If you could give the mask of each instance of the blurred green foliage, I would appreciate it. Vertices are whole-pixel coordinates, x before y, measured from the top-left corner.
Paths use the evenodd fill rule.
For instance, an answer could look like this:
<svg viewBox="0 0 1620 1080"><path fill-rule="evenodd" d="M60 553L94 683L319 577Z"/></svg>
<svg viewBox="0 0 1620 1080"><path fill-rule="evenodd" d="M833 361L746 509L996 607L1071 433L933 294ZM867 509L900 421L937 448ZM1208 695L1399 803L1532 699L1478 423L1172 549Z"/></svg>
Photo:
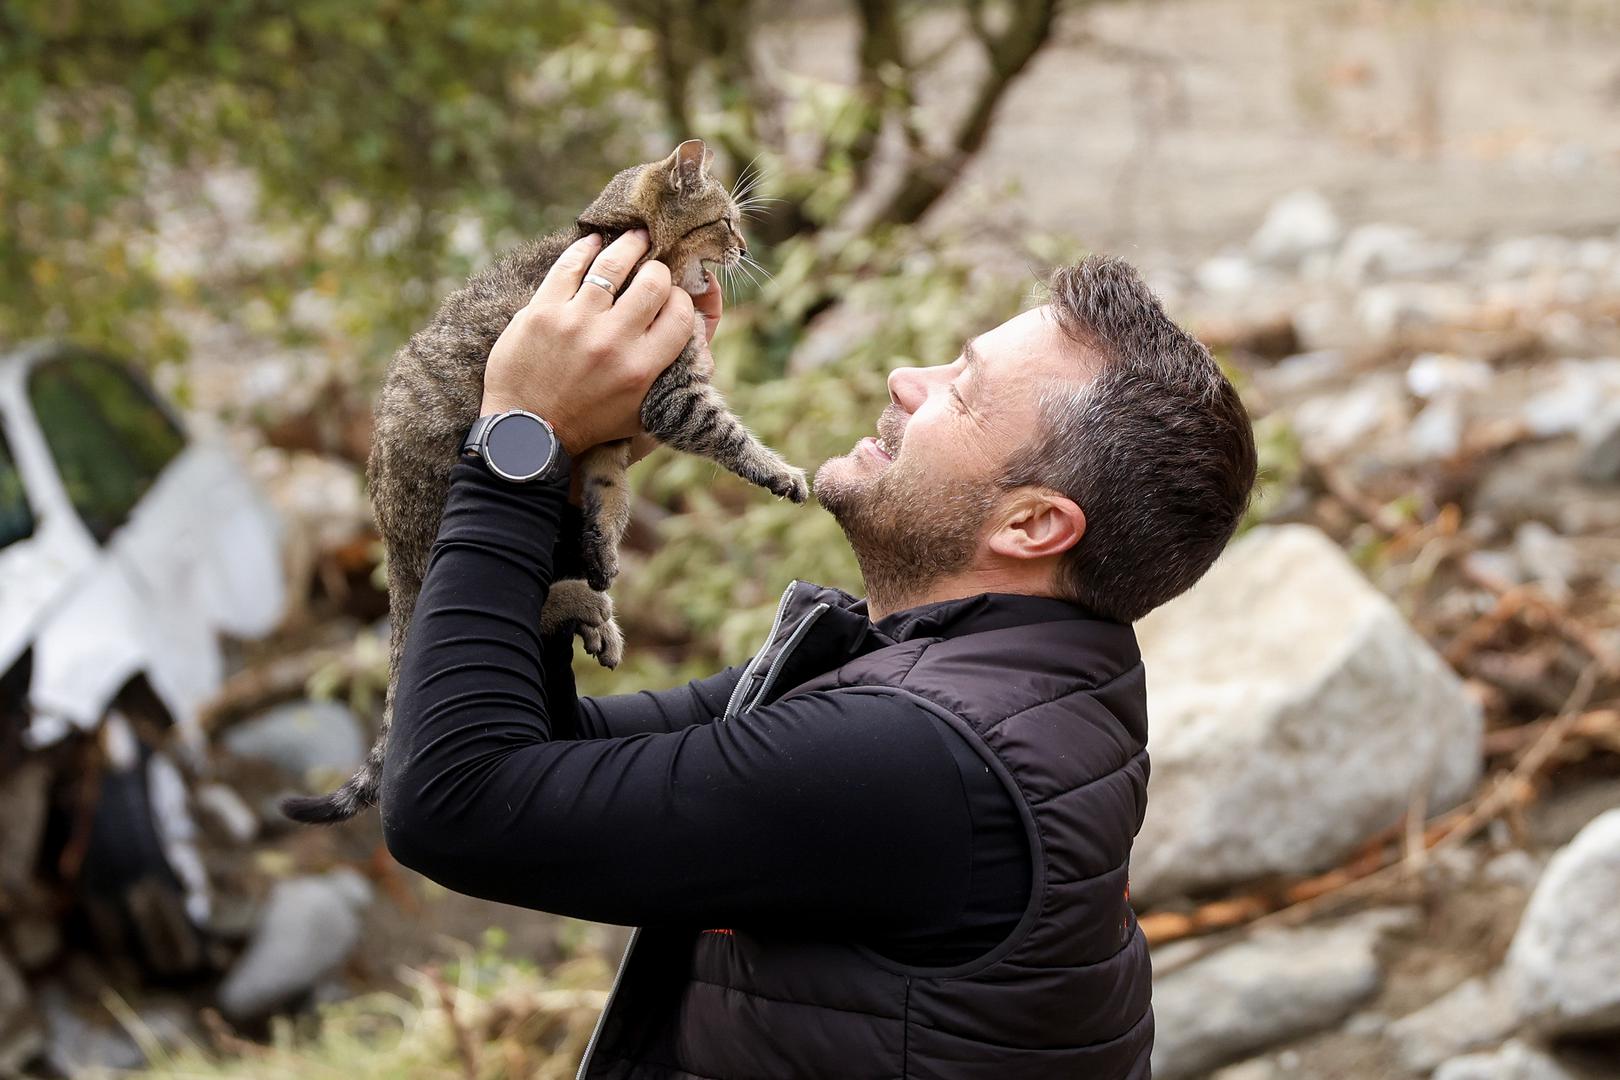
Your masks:
<svg viewBox="0 0 1620 1080"><path fill-rule="evenodd" d="M962 1L950 47L918 57L905 27L915 9L887 0L850 5L850 81L823 82L761 63L757 40L798 14L753 0L126 0L10 0L0 13L0 241L0 341L67 334L150 364L185 358L201 327L225 326L260 351L316 350L366 399L388 356L475 267L517 241L568 222L618 167L665 153L673 140L696 133L720 149L722 175L760 170L763 201L746 231L769 276L732 282L726 325L715 345L722 385L741 415L772 445L809 470L870 432L886 399L885 372L898 365L951 360L964 338L1016 311L1033 280L989 274L948 255L954 238L914 228L982 144L1000 96L1049 38L1058 0ZM698 674L744 657L791 576L859 589L854 560L826 512L779 502L698 459L661 453L638 469L639 512L660 522L615 589L630 637L629 668L610 675L582 662L584 685L597 691ZM976 53L963 109L922 116L919 77L952 50ZM1048 238L1028 238L1031 266L1053 254ZM878 168L884 138L901 152Z"/></svg>
<svg viewBox="0 0 1620 1080"><path fill-rule="evenodd" d="M337 332L359 361L383 358L434 306L442 283L463 277L483 251L452 243L458 227L486 227L497 245L562 223L600 185L605 161L639 160L652 115L634 88L643 58L637 38L620 36L612 9L588 0L302 0L298 3L183 0L9 0L0 13L0 260L0 341L64 333L154 361L183 354L185 342L176 318L191 303L229 314L251 297L283 319L294 296L311 287L333 298L343 316ZM209 211L221 218L227 246L198 252Z"/></svg>

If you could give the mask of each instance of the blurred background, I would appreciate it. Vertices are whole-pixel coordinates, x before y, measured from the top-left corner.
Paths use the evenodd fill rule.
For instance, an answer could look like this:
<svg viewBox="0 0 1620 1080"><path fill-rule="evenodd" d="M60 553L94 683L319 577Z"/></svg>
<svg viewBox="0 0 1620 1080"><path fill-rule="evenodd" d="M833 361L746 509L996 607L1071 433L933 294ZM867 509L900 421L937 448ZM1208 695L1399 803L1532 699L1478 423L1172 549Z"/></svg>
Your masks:
<svg viewBox="0 0 1620 1080"><path fill-rule="evenodd" d="M0 1076L569 1077L604 998L623 932L453 896L390 861L374 813L335 830L294 829L273 808L281 794L329 788L360 759L381 708L387 611L363 479L372 398L389 356L468 274L522 239L567 224L616 170L704 137L728 182L752 172L766 201L744 230L766 273L729 279L716 381L764 440L807 469L873 430L889 368L954 359L963 339L1034 303L1048 269L1094 249L1126 256L1227 366L1257 421L1263 478L1243 539L1198 590L1144 621L1156 770L1132 890L1155 951L1160 1078L1620 1076L1620 89L1620 6L1612 0L816 0L300 0L0 0L0 1012ZM859 590L857 569L829 515L768 499L706 462L661 451L639 468L626 571L614 587L630 645L619 672L577 666L589 693L673 684L747 658L792 576Z"/></svg>

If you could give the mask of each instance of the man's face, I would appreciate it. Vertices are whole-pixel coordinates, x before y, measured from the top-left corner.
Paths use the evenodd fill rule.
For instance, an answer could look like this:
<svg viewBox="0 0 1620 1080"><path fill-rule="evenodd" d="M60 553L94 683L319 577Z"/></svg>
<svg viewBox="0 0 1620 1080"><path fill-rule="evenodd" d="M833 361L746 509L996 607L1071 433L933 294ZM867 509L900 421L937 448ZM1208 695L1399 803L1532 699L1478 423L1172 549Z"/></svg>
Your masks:
<svg viewBox="0 0 1620 1080"><path fill-rule="evenodd" d="M888 380L891 403L878 419L876 436L863 438L849 454L826 461L815 475L815 496L839 521L857 554L868 589L874 598L915 593L937 577L965 569L976 557L1001 491L996 482L1011 453L1031 435L1039 420L1039 392L1057 380L1076 380L1076 351L1042 307L1023 313L965 344L963 354L949 364L895 369Z"/></svg>

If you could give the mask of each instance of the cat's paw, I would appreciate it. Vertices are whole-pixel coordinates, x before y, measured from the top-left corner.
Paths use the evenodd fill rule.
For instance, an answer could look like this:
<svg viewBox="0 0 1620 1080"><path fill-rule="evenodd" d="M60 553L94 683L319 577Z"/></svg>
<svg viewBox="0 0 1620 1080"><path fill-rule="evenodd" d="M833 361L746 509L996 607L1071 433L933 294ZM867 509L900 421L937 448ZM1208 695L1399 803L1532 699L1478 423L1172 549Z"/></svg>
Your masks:
<svg viewBox="0 0 1620 1080"><path fill-rule="evenodd" d="M603 592L608 589L619 571L617 545L605 535L602 530L594 526L588 526L582 533L582 553L586 579L593 590Z"/></svg>
<svg viewBox="0 0 1620 1080"><path fill-rule="evenodd" d="M773 494L789 499L795 503L804 503L809 496L809 487L804 470L787 465L783 471L774 474L767 479L765 485Z"/></svg>
<svg viewBox="0 0 1620 1080"><path fill-rule="evenodd" d="M609 669L616 668L623 659L624 640L622 632L615 619L609 614L604 621L596 623L579 623L576 629L586 652L595 657L602 666Z"/></svg>

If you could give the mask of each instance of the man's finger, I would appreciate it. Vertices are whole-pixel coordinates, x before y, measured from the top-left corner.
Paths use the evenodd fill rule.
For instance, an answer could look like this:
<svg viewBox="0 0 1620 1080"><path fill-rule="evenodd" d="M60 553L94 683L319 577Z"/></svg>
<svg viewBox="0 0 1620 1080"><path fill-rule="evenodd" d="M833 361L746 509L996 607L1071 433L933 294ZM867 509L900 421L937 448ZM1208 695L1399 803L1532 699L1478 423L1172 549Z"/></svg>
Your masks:
<svg viewBox="0 0 1620 1080"><path fill-rule="evenodd" d="M643 264L631 282L625 287L613 313L613 317L630 335L640 335L647 329L666 302L672 290L672 280L668 267L654 259Z"/></svg>
<svg viewBox="0 0 1620 1080"><path fill-rule="evenodd" d="M721 289L713 274L704 270L706 290L693 298L696 311L704 320L706 340L712 341L713 337L723 313L723 298Z"/></svg>
<svg viewBox="0 0 1620 1080"><path fill-rule="evenodd" d="M599 234L591 233L568 246L546 274L531 303L562 304L577 293L582 278L602 245L602 238Z"/></svg>
<svg viewBox="0 0 1620 1080"><path fill-rule="evenodd" d="M683 289L671 289L666 301L648 328L643 339L651 371L654 377L671 363L691 339L695 316L692 299Z"/></svg>
<svg viewBox="0 0 1620 1080"><path fill-rule="evenodd" d="M590 311L604 311L613 304L615 297L623 288L632 268L646 253L650 245L647 233L643 230L636 229L624 233L601 251L591 263L589 270L582 278L573 303L583 305Z"/></svg>

